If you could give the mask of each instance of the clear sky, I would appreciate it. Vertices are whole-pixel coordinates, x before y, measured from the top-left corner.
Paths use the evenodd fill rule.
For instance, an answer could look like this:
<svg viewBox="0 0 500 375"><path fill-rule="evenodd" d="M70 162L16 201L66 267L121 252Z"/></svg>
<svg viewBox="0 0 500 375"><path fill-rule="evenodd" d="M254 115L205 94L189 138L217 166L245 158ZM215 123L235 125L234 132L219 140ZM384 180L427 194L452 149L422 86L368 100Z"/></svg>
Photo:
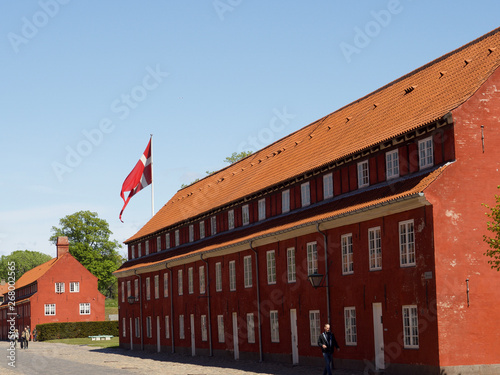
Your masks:
<svg viewBox="0 0 500 375"><path fill-rule="evenodd" d="M433 60L499 27L500 1L414 0L338 1L250 0L171 0L131 1L26 0L0 2L0 147L2 164L0 172L0 256L24 248L55 256L55 248L48 240L60 218L81 210L92 210L109 223L113 238L121 242L133 235L151 216L151 186L132 197L120 223L118 217L123 203L119 195L123 181L135 165L153 133L155 211L159 210L183 184L225 166L224 159L235 151L256 150L322 117Z"/></svg>

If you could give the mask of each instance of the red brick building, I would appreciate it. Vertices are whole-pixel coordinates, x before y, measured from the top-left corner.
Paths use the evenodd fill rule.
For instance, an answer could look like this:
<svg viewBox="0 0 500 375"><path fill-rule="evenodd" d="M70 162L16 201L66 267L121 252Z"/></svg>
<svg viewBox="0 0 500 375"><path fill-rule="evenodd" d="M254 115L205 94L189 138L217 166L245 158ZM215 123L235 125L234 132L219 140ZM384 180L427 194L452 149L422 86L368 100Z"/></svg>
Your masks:
<svg viewBox="0 0 500 375"><path fill-rule="evenodd" d="M59 237L57 241L57 257L23 274L15 284L15 303L14 310L10 309L7 296L8 291L4 291L4 301L0 308L0 339L7 339L10 325L8 320L16 316L16 327L19 331L28 325L32 330L38 324L58 322L99 321L105 320L105 297L97 289L97 278L93 275L69 253L69 243L67 237Z"/></svg>
<svg viewBox="0 0 500 375"><path fill-rule="evenodd" d="M129 259L115 274L119 277L121 347L205 355L223 355L293 363L317 362L322 356L316 342L324 323L330 322L342 350L334 355L337 367L379 370L396 374L450 374L467 373L498 374L500 370L500 287L500 273L490 268L485 257L486 209L482 203L493 205L500 179L500 28L408 74L241 160L177 192L144 227L127 240ZM322 287L313 288L307 277L322 274Z"/></svg>

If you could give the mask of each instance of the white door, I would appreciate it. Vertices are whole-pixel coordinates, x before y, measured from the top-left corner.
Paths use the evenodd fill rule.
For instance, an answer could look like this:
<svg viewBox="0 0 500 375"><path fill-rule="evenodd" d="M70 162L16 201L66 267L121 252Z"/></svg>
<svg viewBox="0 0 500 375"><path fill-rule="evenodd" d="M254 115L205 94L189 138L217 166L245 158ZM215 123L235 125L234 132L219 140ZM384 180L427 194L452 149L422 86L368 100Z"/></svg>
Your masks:
<svg viewBox="0 0 500 375"><path fill-rule="evenodd" d="M157 324L156 322L157 328L157 352L159 352L161 351L160 338L160 318L161 317L157 316Z"/></svg>
<svg viewBox="0 0 500 375"><path fill-rule="evenodd" d="M233 333L234 353L234 359L237 360L239 359L239 343L238 338L237 313L233 311L232 316Z"/></svg>
<svg viewBox="0 0 500 375"><path fill-rule="evenodd" d="M383 328L382 311L382 303L373 303L373 313L374 335L375 361L375 366L377 370L381 369L385 369L384 348Z"/></svg>
<svg viewBox="0 0 500 375"><path fill-rule="evenodd" d="M133 350L133 339L132 322L132 318L129 318L129 328L130 344L130 349Z"/></svg>
<svg viewBox="0 0 500 375"><path fill-rule="evenodd" d="M196 355L195 344L195 335L194 318L194 314L191 314L190 316L190 320L191 338L191 346L192 356L194 356Z"/></svg>
<svg viewBox="0 0 500 375"><path fill-rule="evenodd" d="M298 348L297 327L297 320L296 309L290 309L291 338L292 346L292 364L298 364L299 362Z"/></svg>

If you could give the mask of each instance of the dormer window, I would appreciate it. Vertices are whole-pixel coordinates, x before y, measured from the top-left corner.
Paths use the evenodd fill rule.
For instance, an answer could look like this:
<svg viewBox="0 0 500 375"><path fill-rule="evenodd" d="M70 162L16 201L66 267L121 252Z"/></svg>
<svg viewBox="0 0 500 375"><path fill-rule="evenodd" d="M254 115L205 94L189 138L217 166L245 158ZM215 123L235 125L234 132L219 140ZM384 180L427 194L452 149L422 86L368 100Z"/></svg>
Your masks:
<svg viewBox="0 0 500 375"><path fill-rule="evenodd" d="M193 242L194 240L194 227L191 223L191 225L189 225L189 242Z"/></svg>
<svg viewBox="0 0 500 375"><path fill-rule="evenodd" d="M288 189L282 192L282 213L286 213L290 211L290 190Z"/></svg>
<svg viewBox="0 0 500 375"><path fill-rule="evenodd" d="M250 223L249 214L249 208L248 204L243 206L242 207L242 221L243 225L247 225Z"/></svg>
<svg viewBox="0 0 500 375"><path fill-rule="evenodd" d="M200 235L200 239L206 238L205 237L205 223L206 222L202 221L199 223Z"/></svg>
<svg viewBox="0 0 500 375"><path fill-rule="evenodd" d="M165 247L166 249L170 249L170 233L167 233L165 236Z"/></svg>
<svg viewBox="0 0 500 375"><path fill-rule="evenodd" d="M386 153L386 176L387 180L388 180L399 177L399 158L398 151L397 149Z"/></svg>
<svg viewBox="0 0 500 375"><path fill-rule="evenodd" d="M180 244L180 235L179 230L175 230L174 234L175 236L175 246L179 246Z"/></svg>
<svg viewBox="0 0 500 375"><path fill-rule="evenodd" d="M302 207L304 207L310 205L310 186L309 182L308 182L301 184L301 201Z"/></svg>
<svg viewBox="0 0 500 375"><path fill-rule="evenodd" d="M145 245L145 255L148 255L149 253L149 240L146 240Z"/></svg>
<svg viewBox="0 0 500 375"><path fill-rule="evenodd" d="M211 219L211 235L215 235L217 232L217 225L216 216L212 216Z"/></svg>
<svg viewBox="0 0 500 375"><path fill-rule="evenodd" d="M266 202L265 198L258 200L258 220L260 221L265 219L266 217Z"/></svg>
<svg viewBox="0 0 500 375"><path fill-rule="evenodd" d="M327 199L333 197L333 177L332 173L330 173L323 176L323 193L324 199Z"/></svg>
<svg viewBox="0 0 500 375"><path fill-rule="evenodd" d="M160 251L161 249L161 236L158 236L157 239L157 251Z"/></svg>
<svg viewBox="0 0 500 375"><path fill-rule="evenodd" d="M364 160L366 161L360 162L357 164L358 176L358 188L362 188L368 186L369 186L369 171L368 160Z"/></svg>
<svg viewBox="0 0 500 375"><path fill-rule="evenodd" d="M235 226L234 219L234 210L229 210L228 213L228 229L230 230L234 229L234 224Z"/></svg>
<svg viewBox="0 0 500 375"><path fill-rule="evenodd" d="M429 137L418 142L419 158L419 165L420 169L424 169L433 166L434 162L433 157L433 144L432 137Z"/></svg>
<svg viewBox="0 0 500 375"><path fill-rule="evenodd" d="M139 243L138 246L138 257L141 257L142 255L142 250L141 245L143 244Z"/></svg>

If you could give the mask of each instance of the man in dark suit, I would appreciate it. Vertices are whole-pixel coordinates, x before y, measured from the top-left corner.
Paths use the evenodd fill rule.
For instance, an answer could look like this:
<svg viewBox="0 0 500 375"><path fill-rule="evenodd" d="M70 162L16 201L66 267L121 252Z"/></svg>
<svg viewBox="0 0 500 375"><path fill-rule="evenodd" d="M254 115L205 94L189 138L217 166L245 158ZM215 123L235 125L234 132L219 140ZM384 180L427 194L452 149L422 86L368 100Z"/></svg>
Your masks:
<svg viewBox="0 0 500 375"><path fill-rule="evenodd" d="M325 367L323 375L332 375L333 361L333 354L335 347L339 351L340 349L334 335L330 330L330 326L327 322L324 327L324 332L319 336L318 341L318 346L320 346L325 360Z"/></svg>

